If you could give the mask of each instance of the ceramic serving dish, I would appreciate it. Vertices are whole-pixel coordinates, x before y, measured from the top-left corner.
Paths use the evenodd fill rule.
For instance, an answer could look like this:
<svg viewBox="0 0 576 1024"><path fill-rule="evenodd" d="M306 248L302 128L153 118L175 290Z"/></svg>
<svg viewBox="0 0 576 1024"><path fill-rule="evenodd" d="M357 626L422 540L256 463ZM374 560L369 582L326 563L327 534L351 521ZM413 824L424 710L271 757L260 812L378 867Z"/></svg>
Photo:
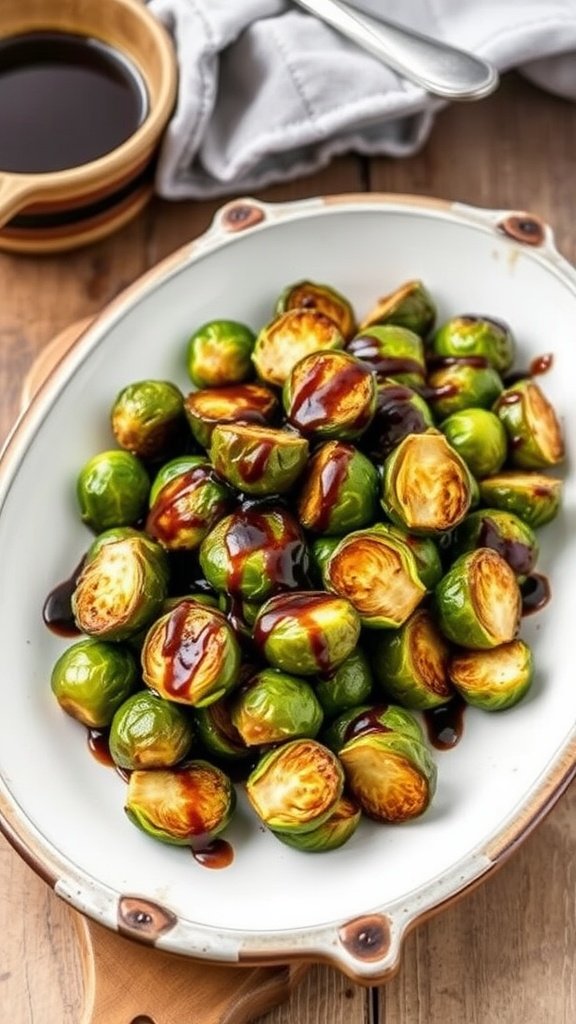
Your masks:
<svg viewBox="0 0 576 1024"><path fill-rule="evenodd" d="M12 434L0 467L0 674L3 712L0 718L0 815L6 836L65 901L110 928L190 957L244 964L284 962L297 958L328 960L360 982L381 982L397 967L404 935L414 924L484 878L502 862L567 786L576 764L576 700L571 653L576 555L574 472L568 462L564 505L560 518L541 532L540 571L551 576L552 598L545 610L523 621L522 634L534 647L538 675L530 695L515 709L493 715L468 709L462 741L452 751L436 754L439 772L438 792L427 814L407 825L385 827L365 821L350 842L339 851L315 856L293 851L256 826L241 792L239 811L227 835L236 853L230 868L211 872L195 862L187 849L162 846L134 828L123 815L124 784L117 774L89 757L84 729L63 714L49 691L50 666L66 644L42 627L42 601L55 583L67 577L87 547L89 536L76 515L74 492L77 470L91 454L112 444L107 418L113 396L129 381L146 377L170 378L187 388L183 354L187 336L200 322L223 315L259 326L269 319L274 300L285 285L304 276L328 282L351 297L359 316L371 307L375 298L410 278L421 276L438 300L440 319L461 312L485 312L510 321L519 341L518 366L552 350L555 364L541 383L563 419L568 441L575 436L576 414L572 392L575 373L576 274L555 250L550 229L529 214L482 210L419 198L374 195L331 197L272 207L245 199L222 208L209 232L154 269L108 307L58 366Z"/></svg>

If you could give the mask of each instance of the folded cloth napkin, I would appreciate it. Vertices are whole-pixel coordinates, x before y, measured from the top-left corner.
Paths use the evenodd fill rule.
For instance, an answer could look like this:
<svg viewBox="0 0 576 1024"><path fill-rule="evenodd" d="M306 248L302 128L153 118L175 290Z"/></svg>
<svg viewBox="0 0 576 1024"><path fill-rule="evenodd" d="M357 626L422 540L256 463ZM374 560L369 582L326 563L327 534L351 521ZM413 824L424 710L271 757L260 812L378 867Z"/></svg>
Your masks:
<svg viewBox="0 0 576 1024"><path fill-rule="evenodd" d="M157 191L170 199L201 198L253 191L269 184L308 173L327 164L336 155L352 150L365 155L406 156L421 147L431 129L435 112L445 104L404 79L325 24L284 0L150 0L150 8L172 34L178 55L180 78L177 106L164 138L157 173ZM576 0L409 0L351 0L353 6L375 17L380 15L488 58L501 70L520 66L534 82L576 100L576 30Z"/></svg>

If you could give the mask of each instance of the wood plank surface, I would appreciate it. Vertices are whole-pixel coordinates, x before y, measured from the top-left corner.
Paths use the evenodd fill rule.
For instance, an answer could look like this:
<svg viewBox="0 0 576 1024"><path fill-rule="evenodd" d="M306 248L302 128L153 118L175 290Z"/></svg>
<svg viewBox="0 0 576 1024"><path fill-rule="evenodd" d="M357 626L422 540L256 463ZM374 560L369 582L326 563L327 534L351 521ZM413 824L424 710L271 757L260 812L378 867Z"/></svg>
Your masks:
<svg viewBox="0 0 576 1024"><path fill-rule="evenodd" d="M478 890L413 933L407 941L401 971L389 985L370 993L326 967L313 967L285 1005L262 1018L267 1024L474 1024L570 1024L576 1020L576 981L573 963L576 950L576 786L572 788L508 864ZM311 178L270 189L261 197L276 200L326 193L373 190L410 192L443 196L481 205L533 209L555 227L560 247L567 256L576 259L576 235L572 222L576 149L576 107L542 93L511 75L496 95L481 103L449 108L440 115L426 150L412 159L399 161L343 158ZM206 228L218 203L170 204L156 201L131 225L112 238L76 254L38 259L0 255L0 435L5 436L16 414L23 375L43 346L70 322L95 312L142 271ZM82 1002L80 959L71 913L0 839L0 1022L8 1024L79 1024Z"/></svg>

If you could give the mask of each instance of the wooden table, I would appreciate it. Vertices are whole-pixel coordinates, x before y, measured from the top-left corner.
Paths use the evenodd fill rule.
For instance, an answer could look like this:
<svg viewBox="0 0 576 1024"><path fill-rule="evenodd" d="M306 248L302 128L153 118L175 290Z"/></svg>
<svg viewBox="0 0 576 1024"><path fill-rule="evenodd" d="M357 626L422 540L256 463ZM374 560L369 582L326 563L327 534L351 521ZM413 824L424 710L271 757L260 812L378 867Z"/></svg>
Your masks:
<svg viewBox="0 0 576 1024"><path fill-rule="evenodd" d="M576 1019L576 912L576 788L572 788L502 870L472 894L413 933L406 943L402 967L396 979L381 989L364 990L325 966L312 969L287 1003L262 1018L269 1024L365 1024L557 1024L572 1024ZM452 107L441 114L426 149L413 159L398 161L343 157L323 172L294 183L268 189L261 197L274 201L327 193L374 190L435 195L486 206L529 210L539 213L555 228L560 251L576 261L574 185L576 174L576 107L546 95L510 75L496 95L481 103ZM30 364L50 339L71 322L95 312L147 268L206 228L218 203L171 204L157 201L127 228L103 243L67 256L37 259L0 256L0 431L4 436L17 413L21 382ZM78 946L70 912L0 838L0 1021L4 1024L79 1024L82 998Z"/></svg>

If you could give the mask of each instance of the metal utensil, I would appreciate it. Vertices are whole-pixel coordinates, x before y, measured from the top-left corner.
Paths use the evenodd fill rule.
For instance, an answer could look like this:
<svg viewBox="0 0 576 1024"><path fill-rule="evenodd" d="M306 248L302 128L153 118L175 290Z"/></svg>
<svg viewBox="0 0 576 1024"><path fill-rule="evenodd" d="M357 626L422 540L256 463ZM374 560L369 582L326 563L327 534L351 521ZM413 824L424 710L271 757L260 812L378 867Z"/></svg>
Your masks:
<svg viewBox="0 0 576 1024"><path fill-rule="evenodd" d="M294 0L298 5L326 22L388 65L404 77L421 86L428 92L445 98L465 100L479 99L491 93L498 85L498 72L491 64L464 51L384 19L376 19L352 9L340 0Z"/></svg>

